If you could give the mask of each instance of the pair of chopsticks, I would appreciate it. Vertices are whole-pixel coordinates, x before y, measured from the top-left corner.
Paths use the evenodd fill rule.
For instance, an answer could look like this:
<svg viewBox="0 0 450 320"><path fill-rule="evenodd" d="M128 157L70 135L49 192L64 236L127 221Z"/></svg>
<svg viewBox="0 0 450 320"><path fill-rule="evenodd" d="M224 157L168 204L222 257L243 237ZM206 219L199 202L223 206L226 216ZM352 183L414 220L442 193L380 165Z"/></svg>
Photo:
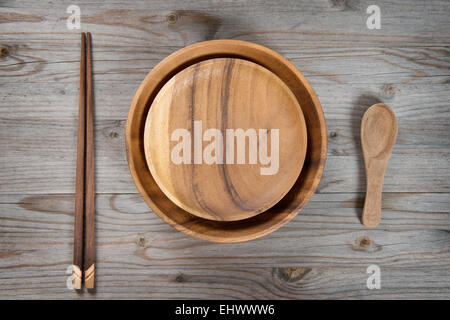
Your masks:
<svg viewBox="0 0 450 320"><path fill-rule="evenodd" d="M86 289L94 289L95 260L95 244L94 233L95 223L94 160L93 104L92 71L91 34L81 33L80 87L79 92L78 138L77 145L75 207L74 246L73 269L73 285L74 289L81 289L84 273L84 282Z"/></svg>

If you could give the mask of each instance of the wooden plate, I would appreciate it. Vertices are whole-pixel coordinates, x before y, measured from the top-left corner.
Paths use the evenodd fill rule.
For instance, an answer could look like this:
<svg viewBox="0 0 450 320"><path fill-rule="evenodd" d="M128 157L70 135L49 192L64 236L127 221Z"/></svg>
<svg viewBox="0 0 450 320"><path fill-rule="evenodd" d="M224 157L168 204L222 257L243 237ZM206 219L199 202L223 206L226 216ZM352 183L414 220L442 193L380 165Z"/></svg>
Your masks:
<svg viewBox="0 0 450 320"><path fill-rule="evenodd" d="M197 238L217 242L235 242L251 240L274 231L295 217L312 196L318 185L324 168L326 156L326 128L324 116L318 99L305 77L286 59L272 50L256 44L234 40L213 40L192 45L177 51L158 64L146 77L138 89L131 104L126 127L126 136L127 158L131 174L139 191L146 202L158 216L178 230ZM254 62L276 74L289 88L295 96L301 106L307 127L307 151L305 161L300 175L291 189L277 204L266 211L248 219L236 221L216 221L200 218L185 211L170 200L158 186L148 168L146 161L144 147L144 129L148 111L160 89L176 74L193 64L206 60L220 57L237 58Z"/></svg>
<svg viewBox="0 0 450 320"><path fill-rule="evenodd" d="M144 136L144 145L147 162L151 173L157 184L167 197L180 207L192 214L207 219L221 221L230 221L246 219L267 210L279 201L292 187L299 175L305 158L307 139L306 125L298 101L287 86L274 74L260 65L245 60L233 58L216 58L197 63L179 72L163 86L155 98L148 113Z"/></svg>

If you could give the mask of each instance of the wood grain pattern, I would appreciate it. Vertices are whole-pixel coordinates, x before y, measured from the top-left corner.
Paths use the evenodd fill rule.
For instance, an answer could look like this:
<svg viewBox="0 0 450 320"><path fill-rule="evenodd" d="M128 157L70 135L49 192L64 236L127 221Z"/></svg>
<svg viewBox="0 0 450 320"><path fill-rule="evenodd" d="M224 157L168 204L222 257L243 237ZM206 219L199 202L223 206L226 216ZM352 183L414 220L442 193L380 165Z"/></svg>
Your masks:
<svg viewBox="0 0 450 320"><path fill-rule="evenodd" d="M148 167L157 184L169 199L188 212L202 218L219 221L244 220L265 211L284 197L298 178L306 155L307 141L306 125L299 103L288 87L274 74L257 64L240 59L216 58L197 63L179 72L163 86L155 98L146 118L144 137L144 146ZM173 134L185 129L189 136L176 136L174 142ZM243 139L234 135L237 130L242 130ZM174 156L181 157L182 163L174 163ZM213 130L212 135L205 141L205 134Z"/></svg>
<svg viewBox="0 0 450 320"><path fill-rule="evenodd" d="M373 1L309 1L305 0L260 2L195 0L190 2L175 0L106 1L100 7L84 0L76 1L82 12L82 31L95 32L95 89L97 106L95 124L98 249L96 294L78 294L66 288L66 268L71 264L73 226L79 63L79 31L66 29L66 3L7 0L0 4L0 288L0 298L71 298L75 299L142 298L199 298L378 299L389 298L448 299L450 292L449 222L450 84L450 4L447 0L399 1L380 0L382 30L368 30L365 25L366 9ZM328 160L318 191L301 213L283 228L258 240L240 244L218 245L192 239L170 228L151 212L135 189L126 164L124 136L125 122L131 98L145 75L166 56L188 44L222 37L257 42L285 56L305 75L319 97L327 120L328 136ZM369 106L383 101L394 109L399 123L398 137L384 180L383 219L375 230L365 230L360 221L364 197L364 168L359 133L362 115ZM382 290L366 290L366 267L371 264L379 264L382 274ZM176 13L176 23L169 23L166 16Z"/></svg>
<svg viewBox="0 0 450 320"><path fill-rule="evenodd" d="M390 107L385 104L380 103L369 107L362 118L361 129L361 141L363 152L366 171L366 194L362 217L362 223L369 228L373 228L377 226L381 219L382 193L382 189L385 172L396 140L398 129L397 120L394 113Z"/></svg>

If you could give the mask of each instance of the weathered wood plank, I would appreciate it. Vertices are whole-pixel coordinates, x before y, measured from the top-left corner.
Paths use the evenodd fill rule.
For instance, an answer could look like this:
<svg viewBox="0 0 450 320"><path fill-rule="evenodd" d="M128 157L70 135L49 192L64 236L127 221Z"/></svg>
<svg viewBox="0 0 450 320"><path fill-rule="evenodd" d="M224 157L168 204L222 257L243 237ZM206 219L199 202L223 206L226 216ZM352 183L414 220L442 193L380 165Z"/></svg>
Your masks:
<svg viewBox="0 0 450 320"><path fill-rule="evenodd" d="M328 128L331 120L356 121L361 121L363 112L372 104L382 101L391 106L396 113L401 129L403 121L416 121L421 124L425 119L428 124L450 124L449 84L438 83L404 84L396 82L385 84L354 84L348 85L316 83L321 77L312 79L308 77L318 95L325 113ZM5 94L0 98L0 109L2 113L2 119L73 119L77 117L78 87L75 77L71 83L57 82L51 84L38 82L32 83L21 82L17 83L1 82L0 87ZM127 114L131 100L145 74L142 74L142 78L134 80L130 79L124 83L113 81L96 81L95 101L97 106L96 111L96 119L101 120L126 120Z"/></svg>
<svg viewBox="0 0 450 320"><path fill-rule="evenodd" d="M76 118L69 120L22 119L0 120L0 148L3 152L0 156L0 193L8 194L17 193L74 193L75 180ZM419 124L405 122L405 129L400 127L397 145L390 161L384 184L385 192L450 192L449 182L450 176L448 157L449 143L448 137L449 129L444 125ZM360 152L358 123L354 123L352 127L345 128L345 122L336 121L336 126L329 125L330 139L329 154L325 170L318 192L327 193L337 193L359 192L365 190L363 160ZM125 121L114 121L96 121L96 181L98 193L135 193L136 189L129 173L125 154L124 131Z"/></svg>
<svg viewBox="0 0 450 320"><path fill-rule="evenodd" d="M371 47L365 48L323 48L319 43L306 49L300 41L296 46L279 48L268 46L284 55L294 63L310 80L314 79L316 83L351 84L388 84L393 81L406 84L411 83L448 83L449 56L448 43L443 47L436 46L428 48L414 47L405 49L402 45L393 45L388 48L379 47L378 43L373 43ZM37 34L34 39L41 37L40 42L36 43L24 41L26 45L16 39L12 40L0 39L2 46L6 50L3 54L1 63L2 77L9 77L11 82L50 82L55 81L67 83L76 80L79 57L75 54L79 48L79 39L70 46L64 46L48 43L47 37ZM126 77L132 81L140 81L152 67L168 55L181 47L177 46L165 47L145 46L146 42L141 45L130 45L126 46L103 44L101 40L96 40L96 45L94 49L95 73L95 81L119 81ZM102 35L93 33L96 38Z"/></svg>
<svg viewBox="0 0 450 320"><path fill-rule="evenodd" d="M311 266L344 265L351 263L354 267L364 265L373 261L392 266L446 265L449 257L450 215L448 194L396 194L386 193L383 199L383 218L379 228L368 230L361 225L359 218L364 195L356 194L315 195L303 212L287 225L278 231L257 240L236 244L216 244L190 238L173 229L153 214L138 194L106 195L97 195L97 241L99 260L129 261L133 264L178 266L183 265L199 266L219 263L223 266L238 263L255 266L275 264L288 266L292 263L305 263ZM0 261L2 267L12 266L17 263L34 259L50 262L65 261L70 257L73 225L73 195L1 195L1 247L6 253L19 249L19 253ZM48 250L48 246L53 246L59 250ZM367 236L367 241L360 240Z"/></svg>
<svg viewBox="0 0 450 320"><path fill-rule="evenodd" d="M386 43L391 43L397 40L414 43L441 43L449 35L448 2L444 0L395 2L387 0L377 1L382 13L382 30L370 30L366 29L367 7L374 3L368 0L354 1L282 1L278 2L268 1L216 1L198 0L186 6L185 1L152 1L152 3L143 0L133 2L133 6L122 2L111 2L100 5L85 1L76 2L81 7L83 29L108 31L112 38L131 32L135 39L146 39L151 45L172 43L176 45L184 45L189 42L205 40L215 37L258 39L268 40L275 34L277 45L285 46L299 39L312 39L316 41L326 38L340 45L348 45L340 33L356 35L350 42L358 41L362 44L375 38ZM68 32L65 25L67 3L41 2L38 7L33 1L8 1L2 9L2 22L22 22L22 26L34 26L42 32ZM178 12L178 18L176 24L170 24L165 17L169 12ZM4 29L14 32L21 31L7 24Z"/></svg>
<svg viewBox="0 0 450 320"><path fill-rule="evenodd" d="M175 24L170 24L166 18L168 11L161 8L176 8L179 2L151 3L156 9L124 9L124 4L112 3L107 11L85 5L82 16L95 36L96 81L121 81L125 75L130 80L138 81L161 59L180 47L190 43L215 38L235 38L257 42L279 51L296 63L305 74L318 83L348 84L357 83L388 85L392 82L414 82L426 77L426 83L435 82L448 83L450 31L447 12L450 8L447 1L432 1L420 5L416 2L400 5L382 0L378 5L383 9L383 19L387 19L386 26L381 30L367 30L365 26L365 8L371 3L361 2L322 1L313 5L306 1L295 2L286 10L286 5L275 4L259 3L252 3L252 15L241 7L249 7L244 3L209 3L196 9L196 3L192 4L192 10L178 12L179 18ZM54 7L49 12L44 3L40 8L26 7L40 13L30 14L16 12L24 9L3 8L1 13L3 32L0 39L7 50L2 69L13 82L64 81L73 83L78 74L77 51L79 44L77 33L65 29L64 6ZM320 15L327 15L327 24L316 25ZM401 15L401 20L396 18L408 5L408 15ZM30 32L30 24L39 24L33 28L41 32ZM136 7L149 5L145 3L135 3ZM391 95L393 90L388 87L387 95ZM54 15L61 10L62 16ZM280 15L284 19L273 19ZM433 15L423 14L432 11ZM324 27L327 31L318 31Z"/></svg>
<svg viewBox="0 0 450 320"><path fill-rule="evenodd" d="M64 272L65 264L37 266L21 266L15 270L7 269L4 273L7 277L0 279L1 286L0 299L128 299L132 297L139 299L448 299L450 295L449 283L441 280L449 278L448 271L442 268L412 269L381 267L381 290L367 290L366 285L367 278L366 267L357 268L309 267L244 267L240 268L206 267L201 269L188 267L149 268L133 265L101 263L97 264L98 276L96 280L97 290L95 294L82 293L78 294L64 287L68 276Z"/></svg>
<svg viewBox="0 0 450 320"><path fill-rule="evenodd" d="M448 264L450 260L450 229L449 194L388 194L384 195L382 223L374 230L366 230L359 222L363 194L315 195L300 215L283 228L258 240L237 244L216 244L190 238L169 227L153 214L138 195L98 195L96 220L97 238L98 282L96 296L77 296L65 287L66 269L71 262L73 223L73 195L0 195L0 272L1 298L51 297L92 298L132 297L147 298L321 298L388 298L403 297L430 298L435 297L448 298L450 288ZM366 289L366 267L371 264L378 264L382 271L382 290L370 291Z"/></svg>

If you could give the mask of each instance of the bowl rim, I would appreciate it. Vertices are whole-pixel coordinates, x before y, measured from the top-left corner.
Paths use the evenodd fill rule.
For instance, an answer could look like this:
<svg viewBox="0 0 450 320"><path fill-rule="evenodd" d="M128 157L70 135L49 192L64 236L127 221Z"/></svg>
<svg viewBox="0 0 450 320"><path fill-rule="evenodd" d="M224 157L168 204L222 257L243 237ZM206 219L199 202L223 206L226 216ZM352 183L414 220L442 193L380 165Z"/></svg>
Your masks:
<svg viewBox="0 0 450 320"><path fill-rule="evenodd" d="M147 204L162 220L178 230L193 237L214 242L240 242L255 239L276 230L296 216L306 204L314 193L319 183L325 166L327 143L326 127L324 115L318 98L308 81L298 69L284 57L272 50L254 43L238 40L211 40L193 44L176 51L164 59L151 70L140 84L132 100L128 114L125 133L126 151L129 169L134 182L139 192ZM172 203L159 188L151 175L146 163L143 141L143 132L148 111L156 95L166 82L178 72L195 63L218 57L232 57L252 61L271 71L284 81L298 99L306 120L308 143L306 159L299 177L294 185L285 197L278 203L270 209L251 218L235 221L216 221L203 219L190 214ZM311 136L310 131L311 124L307 122L305 113L310 117L314 118L314 128L318 133L320 139ZM303 198L298 197L299 191L303 191ZM310 107L305 111L304 106ZM290 202L297 201L295 205ZM301 97L305 98L303 103Z"/></svg>

